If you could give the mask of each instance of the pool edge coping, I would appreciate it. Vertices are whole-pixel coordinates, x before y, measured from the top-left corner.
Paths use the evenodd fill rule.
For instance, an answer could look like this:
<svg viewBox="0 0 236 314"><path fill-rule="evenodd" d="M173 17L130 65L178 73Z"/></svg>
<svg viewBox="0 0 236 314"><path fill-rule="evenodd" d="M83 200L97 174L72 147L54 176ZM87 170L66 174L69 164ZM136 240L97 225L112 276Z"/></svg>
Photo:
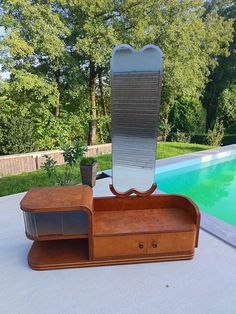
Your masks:
<svg viewBox="0 0 236 314"><path fill-rule="evenodd" d="M236 227L225 222L201 210L201 216L200 227L205 231L216 237L226 243L235 248L236 248Z"/></svg>

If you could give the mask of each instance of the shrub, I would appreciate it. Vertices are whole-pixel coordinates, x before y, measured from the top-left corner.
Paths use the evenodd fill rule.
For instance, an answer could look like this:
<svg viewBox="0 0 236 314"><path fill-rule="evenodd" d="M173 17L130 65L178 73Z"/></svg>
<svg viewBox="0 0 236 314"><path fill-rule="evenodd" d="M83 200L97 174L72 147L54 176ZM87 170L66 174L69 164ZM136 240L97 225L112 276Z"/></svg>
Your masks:
<svg viewBox="0 0 236 314"><path fill-rule="evenodd" d="M81 160L84 155L84 154L87 149L87 148L82 141L77 140L71 145L67 145L62 149L64 150L63 154L65 162L71 166L71 167Z"/></svg>
<svg viewBox="0 0 236 314"><path fill-rule="evenodd" d="M202 144L206 144L207 142L207 134L194 134L191 138L191 143Z"/></svg>
<svg viewBox="0 0 236 314"><path fill-rule="evenodd" d="M172 125L169 123L167 119L162 119L162 120L159 127L160 132L163 139L163 142L167 142L166 141L172 129Z"/></svg>
<svg viewBox="0 0 236 314"><path fill-rule="evenodd" d="M191 138L190 134L184 133L185 132L180 132L178 129L177 131L172 138L172 141L186 143L190 143Z"/></svg>
<svg viewBox="0 0 236 314"><path fill-rule="evenodd" d="M59 173L57 170L56 165L56 161L51 157L47 155L45 155L46 159L44 163L41 167L44 171L45 170L49 178L54 178L55 182L55 184L62 186L63 185L68 185L73 184L73 168L76 164L77 162L81 160L87 148L84 145L82 141L77 141L72 145L67 145L64 149L63 155L66 164L63 173Z"/></svg>
<svg viewBox="0 0 236 314"><path fill-rule="evenodd" d="M208 130L207 137L207 143L212 146L219 146L223 143L222 142L224 135L224 130L223 121L220 121L217 119L212 130L210 129Z"/></svg>
<svg viewBox="0 0 236 314"><path fill-rule="evenodd" d="M51 178L55 176L55 166L57 163L58 162L54 160L51 156L47 155L44 156L46 159L42 167L41 165L41 168L45 170L49 178Z"/></svg>
<svg viewBox="0 0 236 314"><path fill-rule="evenodd" d="M0 126L1 130L0 143L0 154L6 155L7 154L15 154L20 153L31 152L36 149L36 139L34 127L33 123L26 117L19 112L13 110L9 115L4 117L0 116Z"/></svg>
<svg viewBox="0 0 236 314"><path fill-rule="evenodd" d="M223 145L227 145L236 144L236 133L234 134L228 134L224 135L223 141Z"/></svg>

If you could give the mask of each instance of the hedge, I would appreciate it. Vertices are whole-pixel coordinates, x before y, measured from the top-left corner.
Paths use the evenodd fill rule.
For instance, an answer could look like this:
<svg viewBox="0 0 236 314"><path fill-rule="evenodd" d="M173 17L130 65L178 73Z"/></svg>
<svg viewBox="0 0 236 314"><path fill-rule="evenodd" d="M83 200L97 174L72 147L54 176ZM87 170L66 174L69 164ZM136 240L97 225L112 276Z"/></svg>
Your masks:
<svg viewBox="0 0 236 314"><path fill-rule="evenodd" d="M207 134L196 134L191 137L191 143L203 144L207 144ZM225 146L226 145L236 144L236 134L225 134L223 138L222 144Z"/></svg>
<svg viewBox="0 0 236 314"><path fill-rule="evenodd" d="M207 144L207 134L196 134L191 136L191 143L202 144ZM236 134L225 134L223 138L222 144L225 145L227 145L236 144ZM170 134L172 135L169 135L167 140L173 140L174 136L174 134Z"/></svg>
<svg viewBox="0 0 236 314"><path fill-rule="evenodd" d="M236 134L225 134L223 140L223 145L227 145L236 144Z"/></svg>
<svg viewBox="0 0 236 314"><path fill-rule="evenodd" d="M207 144L207 134L194 134L196 135L192 135L191 138L191 143L202 144Z"/></svg>

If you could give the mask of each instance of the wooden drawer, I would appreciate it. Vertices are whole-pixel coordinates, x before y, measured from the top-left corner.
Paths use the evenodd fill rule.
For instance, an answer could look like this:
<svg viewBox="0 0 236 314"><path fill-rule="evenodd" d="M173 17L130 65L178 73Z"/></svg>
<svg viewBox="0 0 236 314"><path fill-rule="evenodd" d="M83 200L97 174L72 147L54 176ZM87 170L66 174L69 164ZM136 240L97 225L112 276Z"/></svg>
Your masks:
<svg viewBox="0 0 236 314"><path fill-rule="evenodd" d="M147 235L130 235L128 236L110 236L94 237L94 258L112 257L121 256L132 256L136 255L138 256L147 254Z"/></svg>
<svg viewBox="0 0 236 314"><path fill-rule="evenodd" d="M177 252L175 253L193 250L195 246L195 234L194 230L189 232L180 232L153 234L155 235L147 235L148 239L147 254L172 253Z"/></svg>
<svg viewBox="0 0 236 314"><path fill-rule="evenodd" d="M190 251L194 249L195 243L195 234L194 230L189 232L168 233L152 234L131 235L119 236L108 236L94 237L94 258L96 259L108 257L137 256L141 256L154 254L158 254L179 252Z"/></svg>

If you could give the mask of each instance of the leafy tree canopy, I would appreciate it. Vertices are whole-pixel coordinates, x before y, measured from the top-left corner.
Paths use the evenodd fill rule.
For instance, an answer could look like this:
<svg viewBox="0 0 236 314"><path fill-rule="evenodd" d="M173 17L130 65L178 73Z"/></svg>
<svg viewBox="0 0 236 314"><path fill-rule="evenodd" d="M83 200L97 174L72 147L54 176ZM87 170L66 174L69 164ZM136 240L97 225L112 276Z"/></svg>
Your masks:
<svg viewBox="0 0 236 314"><path fill-rule="evenodd" d="M217 116L222 120L224 121L224 126L228 127L234 122L236 122L236 84L232 84L221 93L218 100Z"/></svg>
<svg viewBox="0 0 236 314"><path fill-rule="evenodd" d="M229 53L225 55L218 55L216 59L218 64L216 68L212 71L207 85L204 94L203 102L204 106L207 110L207 126L210 127L212 123L215 119L217 114L217 109L218 105L219 95L232 84L236 84L236 66L235 68L236 60L236 5L235 1L228 0L221 1L217 0L206 2L206 12L212 12L215 14L217 14L226 20L233 22L233 26L234 30L233 35L233 39L230 44L229 49Z"/></svg>
<svg viewBox="0 0 236 314"><path fill-rule="evenodd" d="M202 0L179 1L171 0L164 1L156 0L139 1L141 0L114 1L106 0L58 0L0 0L1 9L0 20L5 29L5 35L0 44L0 62L5 70L10 71L11 75L10 79L1 83L0 93L19 107L25 107L35 123L39 149L59 145L57 138L61 134L69 139L79 137L88 138L90 144L99 140L106 141L109 137L109 61L112 49L118 43L127 43L138 49L149 42L160 46L164 55L163 90L162 95L162 119L169 119L170 110L178 99L199 99L203 93L210 74L222 58L228 55L230 43L233 39L233 16L228 1L224 1L224 6L220 6L218 1L206 2ZM75 127L74 120L80 125Z"/></svg>

